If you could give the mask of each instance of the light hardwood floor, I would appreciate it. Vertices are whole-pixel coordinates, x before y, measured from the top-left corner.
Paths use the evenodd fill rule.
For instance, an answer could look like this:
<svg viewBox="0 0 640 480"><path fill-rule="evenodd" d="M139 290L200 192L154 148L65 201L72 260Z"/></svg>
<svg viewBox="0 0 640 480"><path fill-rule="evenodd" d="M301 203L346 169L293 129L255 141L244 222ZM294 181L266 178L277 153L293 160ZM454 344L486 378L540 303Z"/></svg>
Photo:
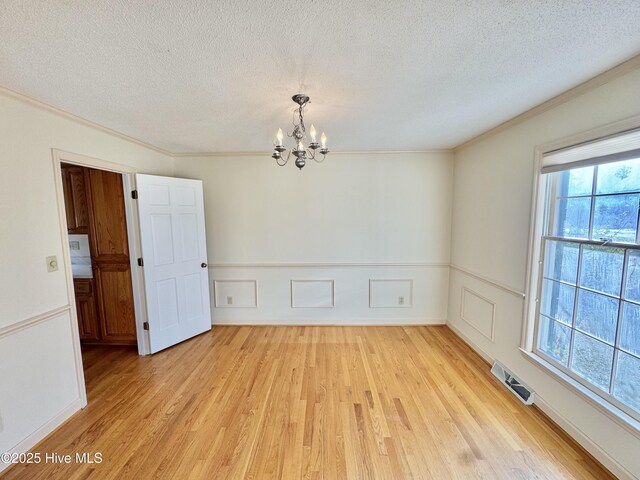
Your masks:
<svg viewBox="0 0 640 480"><path fill-rule="evenodd" d="M523 406L490 375L488 365L446 327L215 327L213 331L150 357L139 357L127 347L90 347L84 353L89 405L33 449L43 453L101 452L105 460L100 465L13 465L3 476L7 479L137 478L222 479L266 478L307 479L499 478L506 479L613 478L535 409Z"/></svg>

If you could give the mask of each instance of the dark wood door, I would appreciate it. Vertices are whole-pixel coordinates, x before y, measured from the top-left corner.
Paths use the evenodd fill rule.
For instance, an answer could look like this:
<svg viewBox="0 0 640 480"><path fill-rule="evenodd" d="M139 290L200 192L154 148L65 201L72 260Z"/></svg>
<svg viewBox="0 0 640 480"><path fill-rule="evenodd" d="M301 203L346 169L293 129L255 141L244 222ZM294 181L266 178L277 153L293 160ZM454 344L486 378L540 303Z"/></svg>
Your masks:
<svg viewBox="0 0 640 480"><path fill-rule="evenodd" d="M62 164L62 175L68 231L71 234L87 234L89 230L89 218L85 182L85 168L75 166Z"/></svg>
<svg viewBox="0 0 640 480"><path fill-rule="evenodd" d="M127 231L122 175L116 173L92 169L88 169L85 177L89 207L89 221L90 227L89 236L92 262L97 293L97 304L101 340L106 343L136 344L136 330Z"/></svg>
<svg viewBox="0 0 640 480"><path fill-rule="evenodd" d="M94 283L93 279L75 279L74 284L76 299L76 307L80 336L81 340L92 342L99 341L101 337L98 326L97 310Z"/></svg>

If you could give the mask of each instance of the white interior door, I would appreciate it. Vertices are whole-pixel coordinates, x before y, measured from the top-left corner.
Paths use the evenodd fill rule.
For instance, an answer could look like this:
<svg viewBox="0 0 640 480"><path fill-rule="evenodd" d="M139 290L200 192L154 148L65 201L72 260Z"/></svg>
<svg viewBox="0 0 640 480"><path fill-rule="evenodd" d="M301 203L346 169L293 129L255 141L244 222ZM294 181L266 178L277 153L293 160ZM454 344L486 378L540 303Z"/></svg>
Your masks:
<svg viewBox="0 0 640 480"><path fill-rule="evenodd" d="M145 289L151 354L211 329L211 318L202 181L195 180L136 174Z"/></svg>

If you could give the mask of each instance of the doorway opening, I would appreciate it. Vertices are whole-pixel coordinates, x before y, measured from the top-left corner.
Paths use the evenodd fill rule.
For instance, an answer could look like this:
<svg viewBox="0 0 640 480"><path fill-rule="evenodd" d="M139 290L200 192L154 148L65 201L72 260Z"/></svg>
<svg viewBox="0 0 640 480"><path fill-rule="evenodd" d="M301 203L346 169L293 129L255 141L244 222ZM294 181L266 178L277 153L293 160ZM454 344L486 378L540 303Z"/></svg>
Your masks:
<svg viewBox="0 0 640 480"><path fill-rule="evenodd" d="M87 403L86 377L93 360L103 354L116 354L118 350L128 355L144 355L148 353L148 337L143 326L145 315L142 278L137 266L137 259L140 255L139 227L137 213L131 202L130 192L135 189L135 170L129 167L85 156L52 149L53 165L55 175L63 260L72 319L73 345L77 380L83 408Z"/></svg>
<svg viewBox="0 0 640 480"><path fill-rule="evenodd" d="M85 375L97 358L116 352L120 355L137 355L137 337L129 239L126 217L125 194L123 175L119 173L67 163L60 163L68 239L68 248L71 264L77 321Z"/></svg>
<svg viewBox="0 0 640 480"><path fill-rule="evenodd" d="M53 156L61 237L68 295L72 316L73 344L77 378L83 407L86 403L85 375L88 371L83 362L83 351L93 350L94 358L99 358L102 351L113 353L115 348L128 348L133 355L136 345L140 356L155 353L211 329L211 318L202 181L140 174L134 168L54 149Z"/></svg>

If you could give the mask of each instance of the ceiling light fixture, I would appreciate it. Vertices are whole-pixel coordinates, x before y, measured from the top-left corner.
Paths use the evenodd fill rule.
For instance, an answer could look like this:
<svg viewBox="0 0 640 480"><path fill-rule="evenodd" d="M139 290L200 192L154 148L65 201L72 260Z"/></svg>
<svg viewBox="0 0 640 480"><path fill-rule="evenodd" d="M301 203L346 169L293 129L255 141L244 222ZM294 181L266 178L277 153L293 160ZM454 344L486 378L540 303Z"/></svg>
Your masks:
<svg viewBox="0 0 640 480"><path fill-rule="evenodd" d="M312 123L309 132L311 141L306 148L303 142L306 138L306 129L304 123L304 109L310 100L308 96L303 94L296 94L291 98L298 106L293 113L293 122L294 128L292 133L286 135L294 139L295 145L294 149L289 151L285 160L282 154L287 150L283 144L283 131L279 128L275 136L274 143L274 151L272 155L278 165L282 166L286 165L292 153L296 157L295 164L300 170L304 167L308 158L319 163L323 162L329 150L326 146L327 138L323 131L320 138L320 143L317 142L317 133L315 128ZM319 148L319 154L322 154L322 159L316 158L316 152ZM298 117L296 120L296 113Z"/></svg>

